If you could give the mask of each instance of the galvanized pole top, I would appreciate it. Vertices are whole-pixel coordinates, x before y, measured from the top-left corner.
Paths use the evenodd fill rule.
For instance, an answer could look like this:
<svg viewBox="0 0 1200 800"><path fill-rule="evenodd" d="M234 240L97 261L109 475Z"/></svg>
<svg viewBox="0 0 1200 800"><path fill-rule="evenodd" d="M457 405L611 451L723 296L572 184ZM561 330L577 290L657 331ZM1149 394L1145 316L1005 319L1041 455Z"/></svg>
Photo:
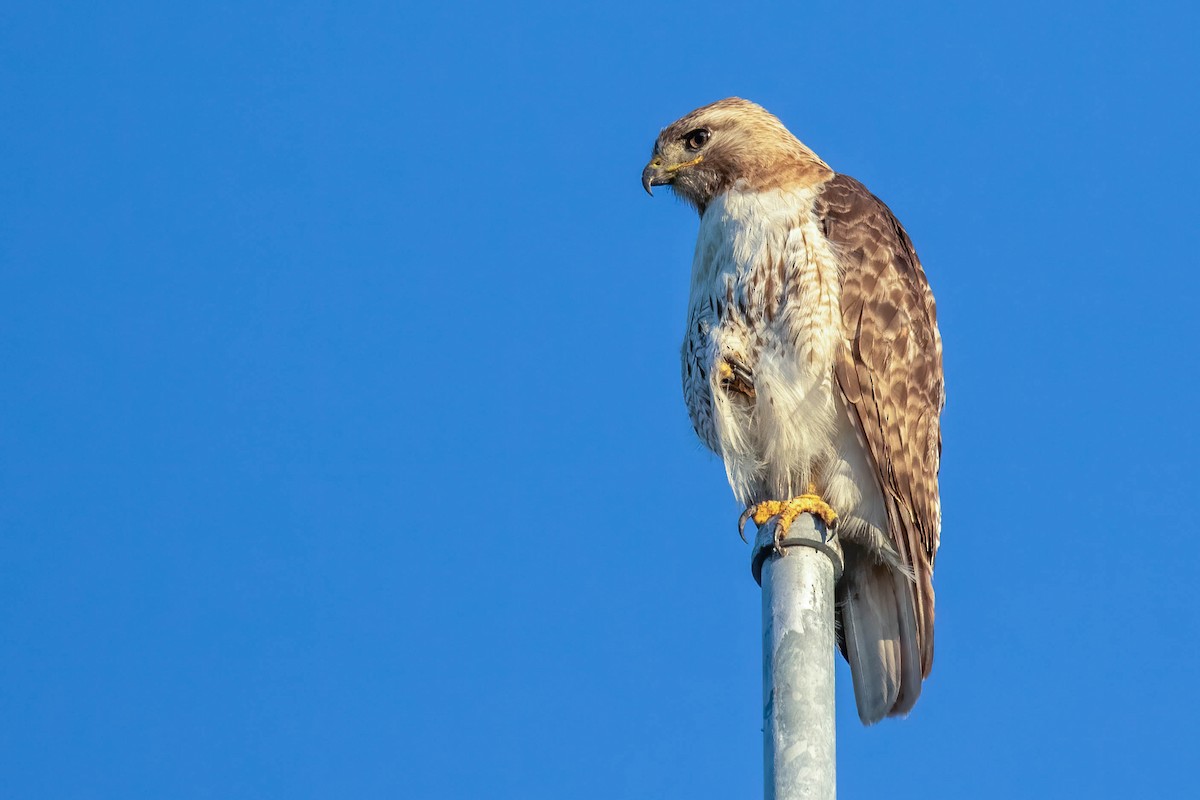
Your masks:
<svg viewBox="0 0 1200 800"><path fill-rule="evenodd" d="M810 514L802 514L790 527L785 538L777 544L775 540L776 522L766 525L758 530L753 546L751 568L753 577L760 586L763 563L771 556L782 556L789 548L800 547L810 547L826 554L832 563L834 571L834 582L839 581L844 571L844 563L842 549L835 532L829 531L822 520Z"/></svg>

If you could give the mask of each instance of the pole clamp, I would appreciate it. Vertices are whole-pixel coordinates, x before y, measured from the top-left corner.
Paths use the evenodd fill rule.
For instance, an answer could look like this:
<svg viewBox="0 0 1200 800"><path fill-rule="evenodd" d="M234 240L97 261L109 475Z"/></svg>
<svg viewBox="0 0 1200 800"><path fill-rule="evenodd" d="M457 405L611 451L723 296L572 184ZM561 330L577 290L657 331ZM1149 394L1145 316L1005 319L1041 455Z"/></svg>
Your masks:
<svg viewBox="0 0 1200 800"><path fill-rule="evenodd" d="M829 557L834 569L834 583L837 584L844 572L844 560L840 543L835 532L828 530L822 520L811 514L806 513L799 516L789 528L787 536L778 545L785 555L789 548L798 547L808 547L824 553ZM758 529L753 545L751 568L754 579L761 587L761 574L763 565L768 558L784 556L776 551L775 530L779 520L774 519L768 524Z"/></svg>

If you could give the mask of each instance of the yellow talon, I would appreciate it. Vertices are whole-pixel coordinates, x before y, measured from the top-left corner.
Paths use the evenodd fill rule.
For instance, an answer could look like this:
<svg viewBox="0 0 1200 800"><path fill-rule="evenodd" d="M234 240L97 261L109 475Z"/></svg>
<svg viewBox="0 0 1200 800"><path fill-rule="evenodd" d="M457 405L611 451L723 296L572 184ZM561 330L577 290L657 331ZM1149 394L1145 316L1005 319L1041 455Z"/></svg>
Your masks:
<svg viewBox="0 0 1200 800"><path fill-rule="evenodd" d="M827 528L831 530L835 527L838 517L834 509L818 495L814 486L810 484L806 493L786 501L772 500L764 501L748 507L739 520L739 532L745 540L744 527L747 520L752 519L760 528L774 518L778 517L775 533L777 548L779 543L785 538L789 527L801 514L810 513L821 518Z"/></svg>

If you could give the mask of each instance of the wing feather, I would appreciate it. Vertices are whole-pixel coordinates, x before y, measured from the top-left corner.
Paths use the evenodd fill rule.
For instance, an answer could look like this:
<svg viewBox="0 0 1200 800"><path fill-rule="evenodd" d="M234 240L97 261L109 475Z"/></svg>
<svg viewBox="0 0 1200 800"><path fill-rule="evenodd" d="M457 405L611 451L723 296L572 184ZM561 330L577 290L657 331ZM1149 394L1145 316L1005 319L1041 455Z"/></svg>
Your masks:
<svg viewBox="0 0 1200 800"><path fill-rule="evenodd" d="M933 652L933 612L932 569L941 534L937 476L940 464L940 413L944 403L941 344L933 297L911 241L888 207L852 178L838 174L824 185L815 209L828 239L839 254L843 269L841 304L845 343L834 366L837 382L867 443L888 508L890 540L898 557L912 572L922 675L929 675Z"/></svg>

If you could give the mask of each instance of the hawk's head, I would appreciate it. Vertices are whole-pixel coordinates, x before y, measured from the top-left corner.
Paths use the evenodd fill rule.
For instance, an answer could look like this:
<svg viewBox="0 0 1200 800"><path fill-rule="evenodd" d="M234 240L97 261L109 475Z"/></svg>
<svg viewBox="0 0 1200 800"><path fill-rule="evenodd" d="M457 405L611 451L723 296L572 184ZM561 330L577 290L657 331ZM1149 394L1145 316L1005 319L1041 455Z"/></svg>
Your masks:
<svg viewBox="0 0 1200 800"><path fill-rule="evenodd" d="M755 191L789 185L806 185L824 180L834 174L817 156L790 133L777 118L758 105L739 98L728 98L697 109L663 129L655 142L652 159L642 173L642 185L651 195L653 186L670 185L677 195L692 205L702 214L713 198L732 188Z"/></svg>

